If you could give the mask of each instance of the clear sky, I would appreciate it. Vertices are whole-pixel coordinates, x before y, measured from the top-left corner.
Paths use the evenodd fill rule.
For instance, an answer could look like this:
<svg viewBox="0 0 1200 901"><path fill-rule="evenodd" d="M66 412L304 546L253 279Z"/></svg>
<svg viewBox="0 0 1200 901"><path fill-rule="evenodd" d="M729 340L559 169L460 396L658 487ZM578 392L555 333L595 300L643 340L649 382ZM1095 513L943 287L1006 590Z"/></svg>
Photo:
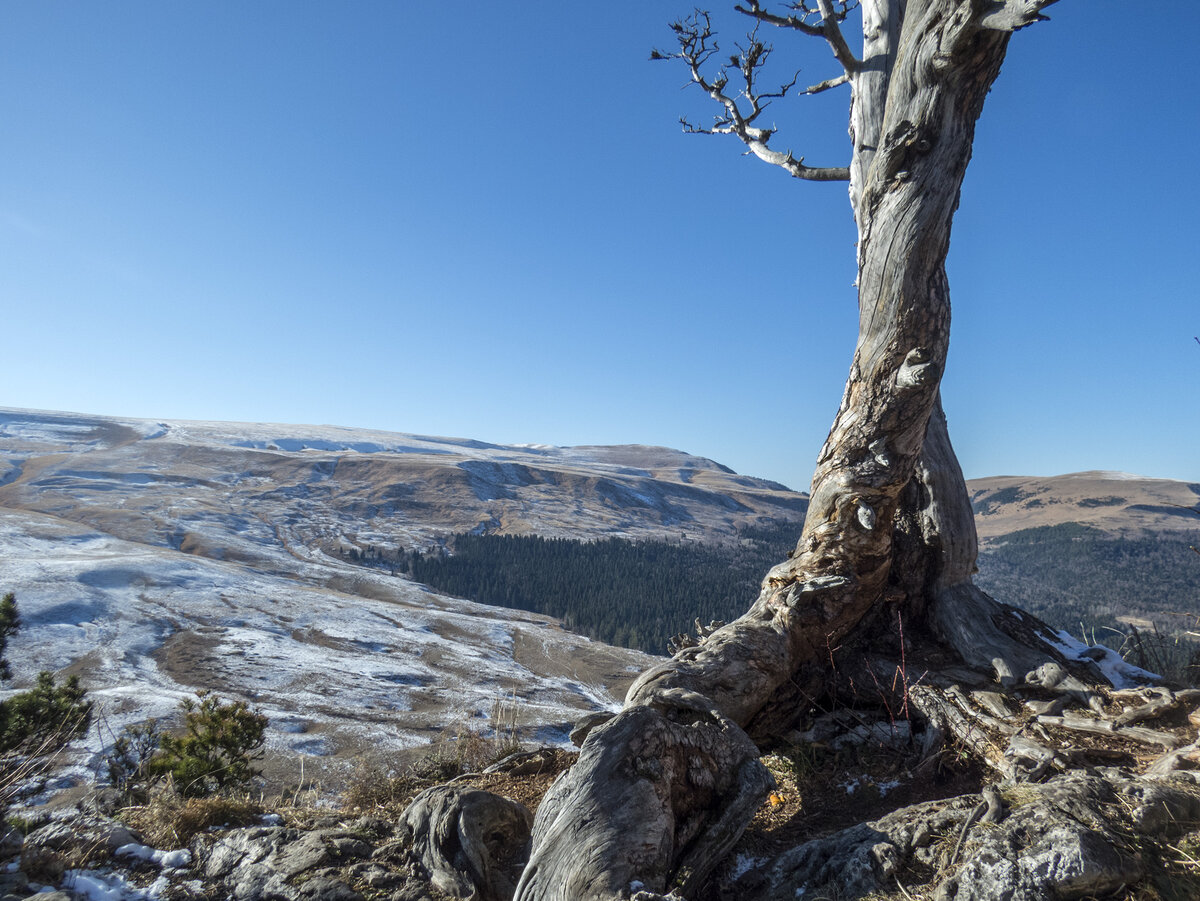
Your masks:
<svg viewBox="0 0 1200 901"><path fill-rule="evenodd" d="M667 23L694 5L663 2L235 2L37 2L0 4L0 285L6 334L1 405L152 418L325 423L518 443L671 445L804 490L839 401L855 338L853 229L844 184L805 184L744 155L733 139L683 135L678 116L705 121L712 111L677 66L647 61L650 48L672 46ZM1114 0L1061 0L1047 22L1018 33L984 112L953 235L949 266L955 322L943 393L953 438L967 477L1111 469L1200 482L1200 308L1198 283L1200 2L1134 6ZM818 166L847 161L845 89L774 107L779 143ZM772 33L777 57L809 84L835 73L820 41ZM720 6L729 43L747 28Z"/></svg>

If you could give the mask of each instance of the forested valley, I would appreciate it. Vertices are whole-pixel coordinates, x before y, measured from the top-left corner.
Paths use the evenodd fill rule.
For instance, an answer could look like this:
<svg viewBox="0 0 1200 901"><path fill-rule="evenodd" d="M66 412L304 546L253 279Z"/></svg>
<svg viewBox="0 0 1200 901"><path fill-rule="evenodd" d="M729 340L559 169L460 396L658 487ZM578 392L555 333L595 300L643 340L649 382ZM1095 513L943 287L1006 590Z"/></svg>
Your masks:
<svg viewBox="0 0 1200 901"><path fill-rule="evenodd" d="M409 576L437 590L492 605L531 611L558 617L569 628L598 640L664 655L668 640L680 633L694 630L694 619L730 621L741 614L758 592L758 584L769 567L787 556L800 530L796 523L778 522L766 526L739 530L729 544L716 545L693 542L640 541L612 538L590 542L533 536L459 534L452 537L446 548L426 554L410 553L403 564Z"/></svg>
<svg viewBox="0 0 1200 901"><path fill-rule="evenodd" d="M675 634L694 631L694 621L733 620L749 606L767 569L787 556L800 530L797 523L776 522L765 527L739 530L727 544L609 539L591 542L533 536L458 534L437 552L409 553L400 566L412 578L439 591L493 605L538 612L560 618L568 628L605 642L662 654ZM1186 630L1197 630L1197 587L1200 583L1200 557L1192 551L1196 533L1169 532L1153 535L1119 536L1075 523L1014 532L981 549L977 582L997 599L1027 609L1070 634L1119 646L1132 628L1118 616L1145 618L1171 643ZM1190 655L1191 647L1182 642L1180 654Z"/></svg>

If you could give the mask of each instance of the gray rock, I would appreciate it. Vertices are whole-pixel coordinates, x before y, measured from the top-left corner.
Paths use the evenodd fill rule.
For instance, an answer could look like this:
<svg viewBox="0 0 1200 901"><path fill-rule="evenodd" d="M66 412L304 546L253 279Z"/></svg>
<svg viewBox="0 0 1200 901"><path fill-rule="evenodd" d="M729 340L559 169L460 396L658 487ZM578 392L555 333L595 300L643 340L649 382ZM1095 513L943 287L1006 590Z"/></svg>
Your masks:
<svg viewBox="0 0 1200 901"><path fill-rule="evenodd" d="M35 830L25 837L23 848L27 851L34 848L50 851L60 851L68 848L88 847L103 850L111 854L124 845L140 841L140 835L114 820L92 815L80 815L51 822Z"/></svg>
<svg viewBox="0 0 1200 901"><path fill-rule="evenodd" d="M1169 783L1156 783L1138 782L1123 785L1120 794L1134 805L1131 818L1138 832L1145 835L1161 834L1173 837L1185 830L1188 824L1200 823L1200 796L1183 791Z"/></svg>
<svg viewBox="0 0 1200 901"><path fill-rule="evenodd" d="M369 843L353 836L337 836L329 839L328 843L330 850L339 861L368 858L374 849Z"/></svg>
<svg viewBox="0 0 1200 901"><path fill-rule="evenodd" d="M0 823L0 860L6 860L19 854L24 838L20 831L7 824Z"/></svg>
<svg viewBox="0 0 1200 901"><path fill-rule="evenodd" d="M999 790L1009 809L994 822L982 823L976 819L986 806L978 794L900 809L884 817L799 846L740 875L727 886L732 896L749 901L782 901L802 894L854 898L879 890L893 890L906 865L919 864L941 874L935 901L1063 901L1106 895L1146 877L1147 856L1137 852L1130 840L1135 833L1147 842L1168 841L1200 820L1200 796L1190 785L1110 771L1071 771L1042 784L1019 783Z"/></svg>
<svg viewBox="0 0 1200 901"><path fill-rule="evenodd" d="M1029 835L1026 825L1015 823L995 837L989 836L958 873L938 888L937 901L1043 901L1048 898L1071 899L1105 895L1144 876L1140 863L1136 858L1122 854L1106 836L1077 824L1059 823L1034 837L1032 844L1023 846L1019 837Z"/></svg>
<svg viewBox="0 0 1200 901"><path fill-rule="evenodd" d="M315 877L306 881L297 888L297 893L293 896L302 901L364 901L364 897L353 889L338 877L329 875Z"/></svg>
<svg viewBox="0 0 1200 901"><path fill-rule="evenodd" d="M0 874L0 901L23 901L30 893L24 873L18 872Z"/></svg>
<svg viewBox="0 0 1200 901"><path fill-rule="evenodd" d="M361 862L352 865L347 870L347 875L353 880L364 884L373 889L397 889L405 879L384 867L374 863Z"/></svg>
<svg viewBox="0 0 1200 901"><path fill-rule="evenodd" d="M433 901L428 886L412 881L392 894L390 901Z"/></svg>
<svg viewBox="0 0 1200 901"><path fill-rule="evenodd" d="M230 898L240 901L262 901L266 899L295 899L299 901L349 901L362 897L345 882L335 865L371 856L373 848L356 833L339 826L307 832L288 827L255 827L231 830L221 835L210 846L203 842L192 843L198 867L206 878L226 887Z"/></svg>

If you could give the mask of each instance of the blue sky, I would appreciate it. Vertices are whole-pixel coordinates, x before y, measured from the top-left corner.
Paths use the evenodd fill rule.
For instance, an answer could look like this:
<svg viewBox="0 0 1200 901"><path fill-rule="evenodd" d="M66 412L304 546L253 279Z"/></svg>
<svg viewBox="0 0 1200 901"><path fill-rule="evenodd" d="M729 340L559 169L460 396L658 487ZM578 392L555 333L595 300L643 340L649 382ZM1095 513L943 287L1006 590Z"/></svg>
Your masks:
<svg viewBox="0 0 1200 901"><path fill-rule="evenodd" d="M803 183L742 154L731 139L682 135L677 119L712 115L677 67L647 61L651 47L670 48L669 22L692 4L321 2L41 2L0 4L0 279L7 332L3 405L153 418L325 423L510 442L668 444L804 490L841 395L855 336L853 228L844 186ZM1195 211L1200 205L1200 58L1191 39L1200 27L1200 3L1134 16L1115 0L1064 0L1049 11L1053 20L1018 33L980 124L948 261L954 307L953 347L942 390L953 437L967 477L1106 469L1200 481L1200 328ZM845 163L845 89L774 108L780 143L815 164ZM821 43L773 34L777 56L809 83L834 73ZM730 41L746 24L726 17Z"/></svg>

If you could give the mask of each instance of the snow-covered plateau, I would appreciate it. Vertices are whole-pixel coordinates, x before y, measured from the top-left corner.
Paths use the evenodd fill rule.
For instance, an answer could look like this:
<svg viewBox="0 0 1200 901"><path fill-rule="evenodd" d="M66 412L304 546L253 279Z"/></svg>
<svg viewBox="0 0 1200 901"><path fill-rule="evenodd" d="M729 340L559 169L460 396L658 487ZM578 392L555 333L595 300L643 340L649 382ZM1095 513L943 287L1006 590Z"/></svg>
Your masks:
<svg viewBox="0 0 1200 901"><path fill-rule="evenodd" d="M479 529L576 537L690 535L710 538L739 524L803 515L803 498L779 485L734 474L710 461L660 447L581 448L521 447L329 427L153 421L0 409L0 590L16 592L23 625L8 647L17 690L43 669L80 676L100 712L85 743L96 761L126 723L170 715L180 699L202 688L251 702L270 717L269 746L280 772L393 752L424 743L451 724L486 725L498 709L512 710L542 740L561 743L580 714L617 705L628 683L653 658L576 637L545 617L445 597L380 567L361 566L350 560L434 546L452 532Z"/></svg>

